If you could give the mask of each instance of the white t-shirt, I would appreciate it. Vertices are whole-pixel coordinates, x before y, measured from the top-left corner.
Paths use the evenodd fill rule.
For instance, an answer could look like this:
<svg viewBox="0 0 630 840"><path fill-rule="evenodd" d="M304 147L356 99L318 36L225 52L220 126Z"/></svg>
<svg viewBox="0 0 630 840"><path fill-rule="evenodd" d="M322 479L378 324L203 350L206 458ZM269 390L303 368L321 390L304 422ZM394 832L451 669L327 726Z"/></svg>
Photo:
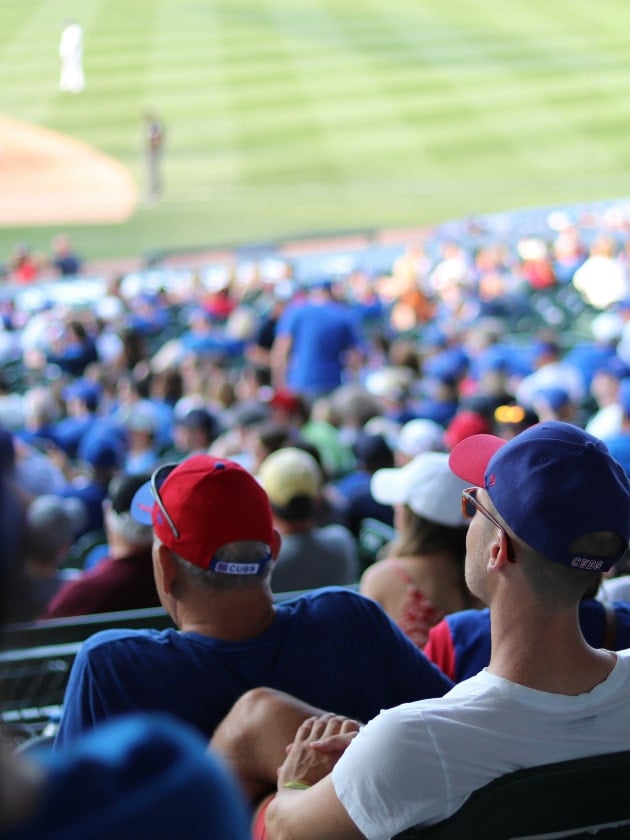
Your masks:
<svg viewBox="0 0 630 840"><path fill-rule="evenodd" d="M412 825L436 823L458 810L470 793L499 776L521 768L630 748L630 650L617 653L618 660L609 677L590 692L574 697L530 689L484 671L457 685L445 697L405 704L382 712L362 729L332 771L332 779L336 794L356 826L370 840L386 840Z"/></svg>

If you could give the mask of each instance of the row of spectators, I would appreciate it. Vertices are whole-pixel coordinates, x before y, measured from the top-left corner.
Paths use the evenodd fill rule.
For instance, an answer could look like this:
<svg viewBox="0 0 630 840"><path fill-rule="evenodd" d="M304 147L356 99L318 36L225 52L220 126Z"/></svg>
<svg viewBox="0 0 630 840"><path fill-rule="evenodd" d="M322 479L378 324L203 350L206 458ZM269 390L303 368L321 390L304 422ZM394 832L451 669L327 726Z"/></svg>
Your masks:
<svg viewBox="0 0 630 840"><path fill-rule="evenodd" d="M520 237L512 252L503 241L488 242L489 230L467 231L463 240L415 244L393 262L390 273L374 279L358 269L337 277L318 277L302 283L287 262L272 272L221 272L132 275L111 279L103 295L89 305L41 299L29 312L7 303L4 324L7 379L0 401L3 451L25 500L48 499L37 515L55 533L48 561L28 563L46 583L16 606L15 620L112 608L112 600L74 597L62 608L50 600L67 576L91 575L112 539L102 504L124 516L130 497L111 480L149 474L157 465L204 451L235 460L257 475L275 450L300 448L312 461L308 468L295 454L275 481L277 518L285 535L285 560L274 570L274 591L359 581L364 568L377 557L365 542L391 543L394 523L393 503L375 499L371 480L376 471L400 466L423 451L448 451L466 435L490 430L507 438L540 419L561 419L580 425L608 442L616 458L630 470L627 429L630 412L630 306L626 285L619 285L614 300L601 310L577 290L576 278L601 251L602 240L614 241L603 217L597 226L590 217L586 225L566 223L545 255L538 239ZM305 474L309 503L286 516L292 475ZM440 605L429 600L438 617L469 602L457 583ZM139 600L123 599L121 607L146 606L156 600L146 573L138 580ZM73 500L72 524L63 530L50 496ZM627 282L619 220L616 216L616 273ZM146 538L141 540L115 552L118 557L146 549ZM389 600L391 613L400 618L405 609L400 595ZM399 556L401 532L415 525L396 521ZM380 536L370 532L366 520L383 524ZM535 254L548 268L534 272ZM417 637L426 640L426 626Z"/></svg>

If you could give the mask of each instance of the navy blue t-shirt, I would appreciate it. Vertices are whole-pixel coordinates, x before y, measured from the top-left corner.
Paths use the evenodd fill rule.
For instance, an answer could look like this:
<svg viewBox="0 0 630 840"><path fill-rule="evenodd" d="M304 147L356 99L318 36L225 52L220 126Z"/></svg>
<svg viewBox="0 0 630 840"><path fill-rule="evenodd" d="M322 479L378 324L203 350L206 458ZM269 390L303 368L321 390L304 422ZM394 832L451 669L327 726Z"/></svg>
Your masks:
<svg viewBox="0 0 630 840"><path fill-rule="evenodd" d="M363 721L373 718L379 711L404 702L443 695L453 685L396 626L377 603L351 590L332 588L316 591L278 605L274 621L263 633L247 641L223 641L199 634L172 630L107 630L97 633L83 643L72 668L54 749L65 745L101 721L131 710L151 710L172 713L209 738L237 699L250 688L266 686L289 693L317 707Z"/></svg>

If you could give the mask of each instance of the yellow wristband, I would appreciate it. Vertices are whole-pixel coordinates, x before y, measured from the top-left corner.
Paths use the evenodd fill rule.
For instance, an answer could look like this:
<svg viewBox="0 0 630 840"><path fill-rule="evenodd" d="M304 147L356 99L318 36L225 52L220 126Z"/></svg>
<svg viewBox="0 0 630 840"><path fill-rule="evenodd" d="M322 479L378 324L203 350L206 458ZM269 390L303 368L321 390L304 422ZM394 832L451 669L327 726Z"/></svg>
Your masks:
<svg viewBox="0 0 630 840"><path fill-rule="evenodd" d="M295 780L286 782L281 786L286 789L303 790L310 788L311 784Z"/></svg>

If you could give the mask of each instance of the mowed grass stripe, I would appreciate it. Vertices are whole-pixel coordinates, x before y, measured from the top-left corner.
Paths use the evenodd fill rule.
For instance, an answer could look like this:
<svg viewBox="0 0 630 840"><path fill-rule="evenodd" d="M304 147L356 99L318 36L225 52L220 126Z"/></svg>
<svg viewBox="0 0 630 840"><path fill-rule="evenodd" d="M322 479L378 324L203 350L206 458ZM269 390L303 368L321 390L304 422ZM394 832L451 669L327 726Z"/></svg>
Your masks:
<svg viewBox="0 0 630 840"><path fill-rule="evenodd" d="M340 168L348 179L359 168L382 160L383 140L392 155L416 154L422 138L407 121L396 100L383 94L381 74L368 53L358 50L352 36L327 9L324 3L310 2L305 15L304 6L292 15L285 15L277 3L269 4L278 28L287 33L286 45L292 56L295 73L308 100L310 113L314 115L323 134L326 153L334 163L335 168Z"/></svg>
<svg viewBox="0 0 630 840"><path fill-rule="evenodd" d="M465 54L471 68L467 75L468 85L464 86L459 81L451 99L457 102L465 101L472 106L478 101L485 115L483 124L480 128L479 121L471 121L477 135L486 136L486 143L478 144L477 148L485 149L494 146L499 153L512 146L520 155L524 165L528 162L538 168L542 162L544 168L555 165L557 156L554 152L554 136L561 141L562 155L566 154L565 134L575 135L580 126L577 120L572 126L570 115L560 107L548 108L541 107L536 88L530 86L529 81L523 74L506 62L495 68L500 74L490 73L484 78L476 68L483 67L486 72L498 55L487 38L483 43L487 53L473 57L468 42L460 52ZM537 63L555 62L556 52L555 46L549 47L544 41L533 48ZM455 144L456 154L466 149L474 158L475 142L464 133ZM497 96L511 101L494 110L490 107ZM528 126L528 116L532 112L537 116ZM458 44L457 40L451 33L449 40L451 44ZM437 154L443 154L444 147L439 145ZM579 152L583 156L585 151L581 142ZM532 143L523 143L527 137L531 137ZM532 136L527 132L528 127L533 131Z"/></svg>
<svg viewBox="0 0 630 840"><path fill-rule="evenodd" d="M630 56L623 49L630 11L615 0L553 0L510 0L509 11L496 0L442 0L296 0L231 0L181 3L174 0L89 0L63 12L80 18L86 29L86 92L77 98L56 94L59 3L23 0L0 12L0 69L18 66L16 84L0 91L0 111L20 119L33 119L91 142L124 161L141 180L141 115L146 107L155 107L167 118L166 197L158 208L142 208L127 226L89 239L105 249L159 245L202 244L337 227L432 222L464 213L616 194L628 185L623 127ZM7 21L15 40L7 38Z"/></svg>

